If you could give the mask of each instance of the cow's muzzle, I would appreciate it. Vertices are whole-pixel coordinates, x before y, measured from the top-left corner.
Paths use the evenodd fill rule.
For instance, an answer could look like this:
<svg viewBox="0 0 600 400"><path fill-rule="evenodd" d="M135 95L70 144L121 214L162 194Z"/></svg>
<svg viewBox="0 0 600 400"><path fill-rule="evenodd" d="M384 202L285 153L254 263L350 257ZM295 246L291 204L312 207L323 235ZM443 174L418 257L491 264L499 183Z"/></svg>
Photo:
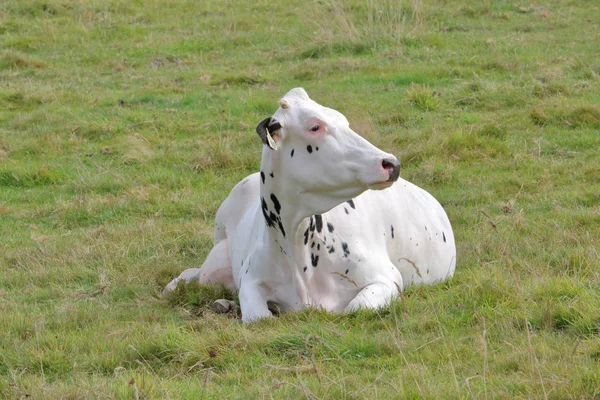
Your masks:
<svg viewBox="0 0 600 400"><path fill-rule="evenodd" d="M381 165L383 169L387 171L389 175L387 182L394 182L398 179L400 171L400 163L398 159L394 157L395 158L386 158L381 161Z"/></svg>

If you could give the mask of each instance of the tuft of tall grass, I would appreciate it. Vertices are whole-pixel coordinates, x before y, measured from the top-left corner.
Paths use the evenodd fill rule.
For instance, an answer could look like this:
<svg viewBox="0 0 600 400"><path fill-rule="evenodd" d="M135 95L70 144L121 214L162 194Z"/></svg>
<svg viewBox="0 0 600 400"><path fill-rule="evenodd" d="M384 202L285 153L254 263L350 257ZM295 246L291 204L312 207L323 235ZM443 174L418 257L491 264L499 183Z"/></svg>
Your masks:
<svg viewBox="0 0 600 400"><path fill-rule="evenodd" d="M438 109L440 105L438 98L438 93L430 89L428 85L422 84L415 84L413 83L407 88L406 93L406 97L409 102L415 107L420 110L425 111L432 111Z"/></svg>

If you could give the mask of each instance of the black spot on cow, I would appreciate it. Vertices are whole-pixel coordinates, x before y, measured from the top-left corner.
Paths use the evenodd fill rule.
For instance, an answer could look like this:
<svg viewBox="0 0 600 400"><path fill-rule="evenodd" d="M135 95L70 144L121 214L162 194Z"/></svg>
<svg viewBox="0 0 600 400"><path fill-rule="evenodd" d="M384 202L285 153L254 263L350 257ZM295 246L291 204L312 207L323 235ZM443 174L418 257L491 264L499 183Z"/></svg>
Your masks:
<svg viewBox="0 0 600 400"><path fill-rule="evenodd" d="M349 272L349 269L348 268L345 272L346 276Z"/></svg>
<svg viewBox="0 0 600 400"><path fill-rule="evenodd" d="M307 266L304 266L303 271L306 272L307 270Z"/></svg>
<svg viewBox="0 0 600 400"><path fill-rule="evenodd" d="M427 269L427 274L430 274L430 269Z"/></svg>
<svg viewBox="0 0 600 400"><path fill-rule="evenodd" d="M354 210L355 208L355 204L353 200L353 199L349 200L347 202Z"/></svg>
<svg viewBox="0 0 600 400"><path fill-rule="evenodd" d="M311 254L311 262L313 267L317 267L319 258L319 256L312 253Z"/></svg>
<svg viewBox="0 0 600 400"><path fill-rule="evenodd" d="M295 156L294 155L295 150L293 148L290 154L291 157Z"/></svg>
<svg viewBox="0 0 600 400"><path fill-rule="evenodd" d="M278 217L271 211L270 210L269 215L271 220L273 221L277 221L278 219Z"/></svg>
<svg viewBox="0 0 600 400"><path fill-rule="evenodd" d="M261 198L261 207L264 218L267 225L267 226L272 227L275 225L275 221L271 219L270 215L269 217L269 211L266 202L262 196Z"/></svg>
<svg viewBox="0 0 600 400"><path fill-rule="evenodd" d="M312 153L313 150L311 145L308 145L307 148L308 153Z"/></svg>
<svg viewBox="0 0 600 400"><path fill-rule="evenodd" d="M344 257L348 257L348 256L350 253L348 246L349 245L345 242L342 242L342 248L344 253Z"/></svg>
<svg viewBox="0 0 600 400"><path fill-rule="evenodd" d="M314 240L311 244L311 249L314 248L315 244Z"/></svg>
<svg viewBox="0 0 600 400"><path fill-rule="evenodd" d="M274 178L274 173L272 172L269 174L271 178Z"/></svg>
<svg viewBox="0 0 600 400"><path fill-rule="evenodd" d="M278 220L278 225L281 232L284 238L285 238L286 234L284 228L282 224L281 219Z"/></svg>
<svg viewBox="0 0 600 400"><path fill-rule="evenodd" d="M394 228L392 224L391 226L391 236L393 240L394 237Z"/></svg>
<svg viewBox="0 0 600 400"><path fill-rule="evenodd" d="M245 274L247 274L249 270L248 268L245 272Z"/></svg>
<svg viewBox="0 0 600 400"><path fill-rule="evenodd" d="M320 251L320 244L317 244L317 251Z"/></svg>
<svg viewBox="0 0 600 400"><path fill-rule="evenodd" d="M312 233L314 231L315 227L313 217L311 216L309 220L309 229ZM312 240L312 235L311 238Z"/></svg>
<svg viewBox="0 0 600 400"><path fill-rule="evenodd" d="M244 264L244 260L241 261L241 266L245 265Z"/></svg>
<svg viewBox="0 0 600 400"><path fill-rule="evenodd" d="M281 208L281 206L276 196L272 193L270 196L271 199L274 205L275 209L275 211L278 213L276 214L280 214Z"/></svg>
<svg viewBox="0 0 600 400"><path fill-rule="evenodd" d="M328 253L334 253L335 249L333 245L331 246L329 246L328 249Z"/></svg>
<svg viewBox="0 0 600 400"><path fill-rule="evenodd" d="M323 223L322 216L320 215L315 215L315 220L317 232L319 233L321 232L323 227Z"/></svg>
<svg viewBox="0 0 600 400"><path fill-rule="evenodd" d="M308 243L308 236L309 228L307 228L304 233L304 245L307 245Z"/></svg>
<svg viewBox="0 0 600 400"><path fill-rule="evenodd" d="M263 185L265 182L265 175L263 171L260 171L260 174Z"/></svg>
<svg viewBox="0 0 600 400"><path fill-rule="evenodd" d="M327 222L327 227L329 232L332 233L334 230L334 226L329 222Z"/></svg>
<svg viewBox="0 0 600 400"><path fill-rule="evenodd" d="M348 212L347 208L344 207L344 210L346 214L349 214L349 210Z"/></svg>
<svg viewBox="0 0 600 400"><path fill-rule="evenodd" d="M427 226L425 226L425 230L427 231Z"/></svg>
<svg viewBox="0 0 600 400"><path fill-rule="evenodd" d="M311 241L314 237L314 233L313 231L310 235L310 236Z"/></svg>
<svg viewBox="0 0 600 400"><path fill-rule="evenodd" d="M443 241L446 242L446 239L445 234L446 233L442 232L443 236Z"/></svg>
<svg viewBox="0 0 600 400"><path fill-rule="evenodd" d="M319 147L317 147L316 146L315 151L319 151Z"/></svg>

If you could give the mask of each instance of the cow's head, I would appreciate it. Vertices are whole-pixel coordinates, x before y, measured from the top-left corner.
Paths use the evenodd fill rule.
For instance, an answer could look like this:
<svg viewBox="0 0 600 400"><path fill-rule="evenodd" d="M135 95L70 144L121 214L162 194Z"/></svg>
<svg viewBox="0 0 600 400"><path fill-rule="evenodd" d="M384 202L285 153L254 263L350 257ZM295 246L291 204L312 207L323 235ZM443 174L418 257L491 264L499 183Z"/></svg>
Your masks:
<svg viewBox="0 0 600 400"><path fill-rule="evenodd" d="M265 145L263 151L263 168L277 170L280 176L279 185L288 195L293 196L306 203L307 215L325 212L346 200L353 198L368 189L384 189L390 186L398 179L400 164L396 157L377 148L352 130L346 117L337 111L323 106L310 99L307 93L301 88L295 88L288 92L279 102L280 106L274 115L260 122L256 130Z"/></svg>

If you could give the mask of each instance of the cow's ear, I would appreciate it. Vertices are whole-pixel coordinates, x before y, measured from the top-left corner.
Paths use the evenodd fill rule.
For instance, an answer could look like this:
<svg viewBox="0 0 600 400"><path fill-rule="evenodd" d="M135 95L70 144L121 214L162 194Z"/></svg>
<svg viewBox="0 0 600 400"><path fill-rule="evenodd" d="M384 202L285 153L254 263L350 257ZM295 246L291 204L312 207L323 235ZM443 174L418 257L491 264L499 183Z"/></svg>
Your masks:
<svg viewBox="0 0 600 400"><path fill-rule="evenodd" d="M278 121L271 117L268 117L259 123L256 128L256 131L259 136L264 144L268 146L273 150L277 150L277 146L272 134L278 130L281 129L281 125Z"/></svg>

